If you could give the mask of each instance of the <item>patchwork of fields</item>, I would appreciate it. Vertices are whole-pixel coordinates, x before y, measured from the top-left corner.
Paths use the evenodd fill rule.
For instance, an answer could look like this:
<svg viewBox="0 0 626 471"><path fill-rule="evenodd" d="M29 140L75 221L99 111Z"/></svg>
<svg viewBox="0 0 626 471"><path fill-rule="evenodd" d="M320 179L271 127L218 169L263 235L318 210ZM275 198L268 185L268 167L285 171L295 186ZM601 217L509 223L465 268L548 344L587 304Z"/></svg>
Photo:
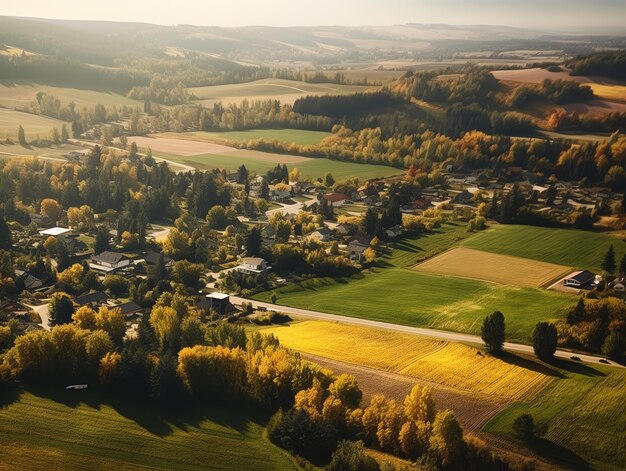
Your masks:
<svg viewBox="0 0 626 471"><path fill-rule="evenodd" d="M312 145L319 144L323 138L333 135L328 132L293 129L250 129L252 130L236 131L212 132L203 131L180 133L163 133L162 136L180 139L186 139L212 142L213 141L232 141L243 142L256 139L266 139L275 140L288 143L294 143L300 145Z"/></svg>
<svg viewBox="0 0 626 471"><path fill-rule="evenodd" d="M114 407L102 402L97 393L89 391L66 391L62 388L44 395L23 393L15 403L4 404L0 418L0 470L68 469L68 462L73 470L88 470L99 469L116 471L137 469L194 470L210 465L211 469L294 470L298 468L286 453L269 443L264 436L264 426L250 419L235 409L190 408L170 411L171 416L143 404L134 404L125 399Z"/></svg>
<svg viewBox="0 0 626 471"><path fill-rule="evenodd" d="M476 279L525 288L539 288L563 276L572 271L569 267L517 257L486 252L465 247L458 247L430 259L416 266L415 270L425 273Z"/></svg>
<svg viewBox="0 0 626 471"><path fill-rule="evenodd" d="M283 345L296 350L324 357L401 374L469 392L488 395L507 400L516 400L535 397L552 378L547 372L529 370L518 364L493 357L479 354L477 348L390 331L385 331L373 328L319 321L304 321L285 326L263 329L264 333L272 333L278 337Z"/></svg>

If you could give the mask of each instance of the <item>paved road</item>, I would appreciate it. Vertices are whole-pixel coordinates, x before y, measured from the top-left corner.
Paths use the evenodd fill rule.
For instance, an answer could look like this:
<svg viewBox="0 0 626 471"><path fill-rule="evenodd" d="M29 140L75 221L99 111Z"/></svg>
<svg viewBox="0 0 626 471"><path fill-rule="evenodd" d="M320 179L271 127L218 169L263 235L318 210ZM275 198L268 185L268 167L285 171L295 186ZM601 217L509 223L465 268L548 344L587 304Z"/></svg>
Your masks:
<svg viewBox="0 0 626 471"><path fill-rule="evenodd" d="M378 328L439 339L465 343L483 345L484 343L480 337L475 335L425 328L414 327L366 319L345 316L277 305L239 297L231 296L231 302L239 306L243 302L251 302L254 307L261 307L282 312L306 319L322 320L347 324ZM532 346L517 343L505 342L504 349L510 352L534 355ZM601 357L587 354L575 353L584 363L599 364ZM557 350L555 356L560 359L569 359L574 353L564 350ZM610 361L609 366L620 368L626 367Z"/></svg>

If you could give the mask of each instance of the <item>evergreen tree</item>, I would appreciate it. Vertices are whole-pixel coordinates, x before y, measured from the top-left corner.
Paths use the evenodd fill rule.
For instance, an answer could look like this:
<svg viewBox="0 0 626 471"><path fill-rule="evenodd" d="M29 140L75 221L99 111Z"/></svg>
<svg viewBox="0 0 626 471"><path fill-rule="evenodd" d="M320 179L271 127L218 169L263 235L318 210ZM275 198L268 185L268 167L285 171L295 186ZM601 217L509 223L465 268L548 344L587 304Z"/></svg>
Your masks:
<svg viewBox="0 0 626 471"><path fill-rule="evenodd" d="M9 249L12 244L12 237L10 229L7 224L3 216L0 216L0 249Z"/></svg>
<svg viewBox="0 0 626 471"><path fill-rule="evenodd" d="M586 312L584 300L581 296L578 301L577 306L568 313L567 320L568 324L572 325L576 324L580 322L585 318Z"/></svg>
<svg viewBox="0 0 626 471"><path fill-rule="evenodd" d="M150 275L152 279L156 282L162 280L166 280L170 277L166 267L163 254L160 254L157 262L151 271Z"/></svg>
<svg viewBox="0 0 626 471"><path fill-rule="evenodd" d="M246 241L245 246L246 244L246 250L247 256L255 256L259 254L261 247L261 234L258 228L253 227L247 235Z"/></svg>
<svg viewBox="0 0 626 471"><path fill-rule="evenodd" d="M238 169L237 174L237 181L239 184L243 184L247 183L249 175L249 173L246 167L242 164Z"/></svg>
<svg viewBox="0 0 626 471"><path fill-rule="evenodd" d="M270 190L268 182L266 178L263 178L262 180L260 193L260 197L265 200L269 200L270 194Z"/></svg>
<svg viewBox="0 0 626 471"><path fill-rule="evenodd" d="M503 315L500 311L496 311L484 319L481 330L481 337L487 347L489 353L493 354L502 353L505 339L505 320Z"/></svg>
<svg viewBox="0 0 626 471"><path fill-rule="evenodd" d="M58 292L53 294L49 307L49 322L51 326L72 323L72 316L74 312L74 308L72 300L66 293Z"/></svg>
<svg viewBox="0 0 626 471"><path fill-rule="evenodd" d="M626 275L626 253L622 258L620 262L619 270L619 274L622 275Z"/></svg>
<svg viewBox="0 0 626 471"><path fill-rule="evenodd" d="M61 272L68 268L71 264L71 261L69 251L64 241L62 240L58 240L56 257L57 263L57 271Z"/></svg>
<svg viewBox="0 0 626 471"><path fill-rule="evenodd" d="M63 123L61 130L61 134L60 138L62 144L67 143L69 136L67 126L64 124Z"/></svg>
<svg viewBox="0 0 626 471"><path fill-rule="evenodd" d="M24 128L20 125L18 129L18 141L21 146L27 146L27 144L28 144L26 140Z"/></svg>
<svg viewBox="0 0 626 471"><path fill-rule="evenodd" d="M375 234L378 224L378 213L376 209L369 207L366 212L365 216L363 220L363 229L365 233L371 236Z"/></svg>
<svg viewBox="0 0 626 471"><path fill-rule="evenodd" d="M102 226L98 226L96 233L94 245L94 252L96 255L101 253L110 249L109 239L109 235L108 231L106 227L101 225Z"/></svg>
<svg viewBox="0 0 626 471"><path fill-rule="evenodd" d="M616 262L614 250L613 245L611 244L605 256L601 266L603 270L610 274L614 273L616 268Z"/></svg>
<svg viewBox="0 0 626 471"><path fill-rule="evenodd" d="M546 322L538 322L533 332L533 348L537 357L543 361L549 361L553 359L556 351L557 343L557 329L553 324Z"/></svg>

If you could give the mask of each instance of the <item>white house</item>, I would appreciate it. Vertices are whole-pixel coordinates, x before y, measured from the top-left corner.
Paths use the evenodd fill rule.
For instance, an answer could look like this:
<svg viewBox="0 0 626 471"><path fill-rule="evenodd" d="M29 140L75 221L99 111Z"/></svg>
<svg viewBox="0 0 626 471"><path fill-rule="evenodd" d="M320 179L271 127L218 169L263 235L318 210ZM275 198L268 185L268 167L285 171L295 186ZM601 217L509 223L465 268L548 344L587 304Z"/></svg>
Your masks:
<svg viewBox="0 0 626 471"><path fill-rule="evenodd" d="M595 273L585 270L583 271L577 271L572 273L568 276L563 279L563 285L572 287L577 288L582 288L589 285L595 283L596 279Z"/></svg>
<svg viewBox="0 0 626 471"><path fill-rule="evenodd" d="M236 267L236 270L243 273L252 275L265 274L271 269L266 260L262 258L258 257L244 257L240 265Z"/></svg>
<svg viewBox="0 0 626 471"><path fill-rule="evenodd" d="M126 267L131 264L131 260L123 254L109 251L105 251L97 255L92 255L91 262L89 265L93 270L109 273Z"/></svg>

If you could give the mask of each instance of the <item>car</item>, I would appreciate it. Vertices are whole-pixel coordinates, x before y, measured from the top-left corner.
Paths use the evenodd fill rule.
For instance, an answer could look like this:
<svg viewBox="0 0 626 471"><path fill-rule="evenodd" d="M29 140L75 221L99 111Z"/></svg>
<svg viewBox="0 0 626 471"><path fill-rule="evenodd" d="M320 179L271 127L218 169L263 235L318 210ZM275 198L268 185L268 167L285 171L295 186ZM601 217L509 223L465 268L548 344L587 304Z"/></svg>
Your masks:
<svg viewBox="0 0 626 471"><path fill-rule="evenodd" d="M572 360L577 361L581 361L581 358L576 355L573 355L569 358Z"/></svg>
<svg viewBox="0 0 626 471"><path fill-rule="evenodd" d="M70 385L66 387L66 390L80 390L87 389L89 385L85 384L76 384L74 385Z"/></svg>
<svg viewBox="0 0 626 471"><path fill-rule="evenodd" d="M611 363L607 360L608 359L603 358L599 360L600 363L609 364Z"/></svg>

